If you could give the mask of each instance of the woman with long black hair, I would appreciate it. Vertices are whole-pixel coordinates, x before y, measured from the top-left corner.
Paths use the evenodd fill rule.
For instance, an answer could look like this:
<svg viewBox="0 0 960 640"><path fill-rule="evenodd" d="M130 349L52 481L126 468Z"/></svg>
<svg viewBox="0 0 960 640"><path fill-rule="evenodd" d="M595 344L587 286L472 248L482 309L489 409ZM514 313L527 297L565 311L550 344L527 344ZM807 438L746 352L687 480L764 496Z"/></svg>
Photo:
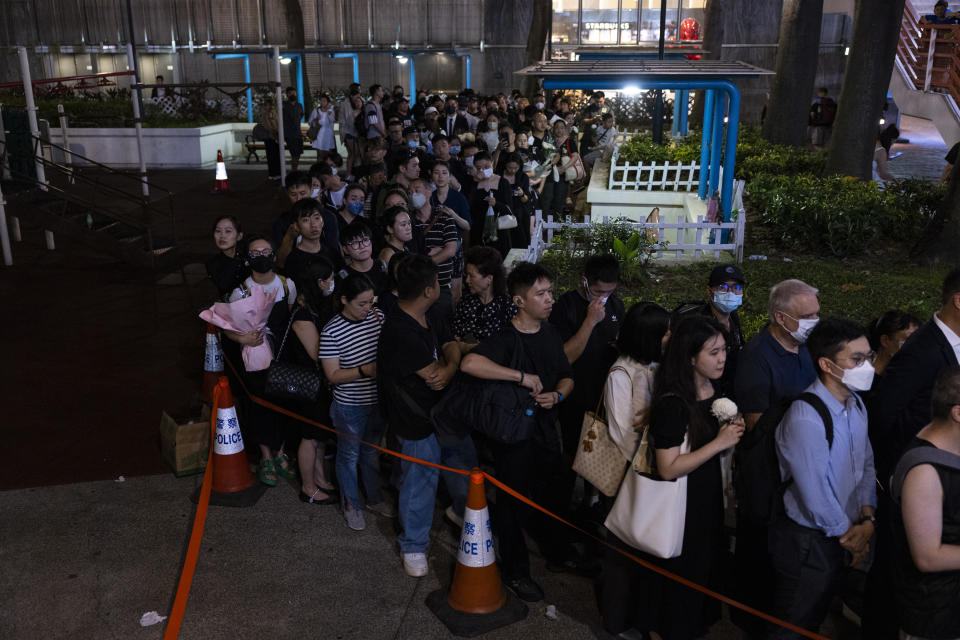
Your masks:
<svg viewBox="0 0 960 640"><path fill-rule="evenodd" d="M205 263L207 274L217 291L218 300L225 301L229 295L249 274L249 269L245 264L243 254L245 250L242 228L237 218L231 215L221 215L213 223L213 237L219 252Z"/></svg>
<svg viewBox="0 0 960 640"><path fill-rule="evenodd" d="M736 445L745 429L742 417L721 426L711 412L711 405L718 395L714 384L722 375L726 361L726 346L721 326L715 319L697 316L683 319L672 332L663 359L654 376L654 388L649 417L657 471L662 480L670 481L687 476L685 519L681 554L671 559L657 558L632 548L611 534L612 542L698 584L708 584L722 541L723 509L720 454ZM628 582L628 588L605 591L601 596L605 627L612 633L622 633L633 628L645 634L655 631L665 640L692 640L704 632L704 595L652 572L644 571ZM633 562L610 550L604 566L609 570Z"/></svg>
<svg viewBox="0 0 960 640"><path fill-rule="evenodd" d="M323 375L319 362L320 332L327 321L336 314L333 292L335 275L334 266L328 259L320 257L295 277L299 294L292 313L290 343L288 347L291 361L302 365L316 368L319 375ZM327 446L333 439L332 434L306 422L297 421L300 438L297 454L301 484L299 499L304 502L321 505L335 503L337 490L327 478L324 463ZM291 410L321 424L330 424L329 416L331 399L324 383L322 394L317 403L299 403Z"/></svg>

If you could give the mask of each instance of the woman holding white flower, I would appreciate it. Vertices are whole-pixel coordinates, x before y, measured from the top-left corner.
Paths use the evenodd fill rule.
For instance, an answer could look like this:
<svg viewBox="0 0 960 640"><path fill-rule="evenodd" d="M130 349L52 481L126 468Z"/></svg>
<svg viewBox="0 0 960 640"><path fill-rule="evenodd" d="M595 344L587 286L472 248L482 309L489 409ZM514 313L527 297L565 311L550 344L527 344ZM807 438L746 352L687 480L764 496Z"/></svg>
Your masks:
<svg viewBox="0 0 960 640"><path fill-rule="evenodd" d="M682 549L680 556L668 559L656 558L630 548L614 536L612 541L679 575L703 585L709 583L722 542L723 511L720 454L738 443L745 427L741 416L725 416L726 421L722 426L711 410L717 395L714 384L722 375L726 361L726 346L721 326L713 318L691 317L682 320L672 333L660 366L656 370L649 417L657 474L664 480L674 480L686 476L687 484ZM605 575L601 606L605 628L615 634L634 629L647 634L655 630L665 640L683 640L699 637L705 630L704 595L654 573L638 568L629 560L611 551L604 560Z"/></svg>

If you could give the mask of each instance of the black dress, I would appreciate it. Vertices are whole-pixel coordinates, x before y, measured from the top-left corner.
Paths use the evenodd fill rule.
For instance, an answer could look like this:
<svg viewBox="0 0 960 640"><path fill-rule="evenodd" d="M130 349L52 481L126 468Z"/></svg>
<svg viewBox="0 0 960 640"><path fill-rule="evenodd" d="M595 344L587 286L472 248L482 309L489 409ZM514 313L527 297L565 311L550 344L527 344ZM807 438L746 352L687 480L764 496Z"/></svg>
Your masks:
<svg viewBox="0 0 960 640"><path fill-rule="evenodd" d="M218 300L223 301L227 300L231 292L241 284L245 278L250 275L250 271L239 256L229 257L221 252L209 259L205 264L208 277L216 288L218 293Z"/></svg>
<svg viewBox="0 0 960 640"><path fill-rule="evenodd" d="M699 637L703 630L705 595L650 571L610 549L605 556L603 584L600 600L604 626L614 634L633 627L645 632L657 631L664 640L685 640ZM715 456L687 475L687 495L683 545L681 555L670 559L657 558L628 546L611 534L608 538L613 544L698 584L707 585L710 581L722 543L723 510L720 456ZM680 397L669 396L661 399L652 405L651 422L655 447L665 449L681 445L690 421L690 409ZM695 409L709 427L701 442L691 442L691 451L698 449L716 436L720 426L709 411L714 398L697 402Z"/></svg>
<svg viewBox="0 0 960 640"><path fill-rule="evenodd" d="M317 314L299 303L293 308L291 327L283 351L279 356L282 361L310 368L316 368L321 378L324 379L323 370L318 361L311 357L293 329L292 323L304 321L313 323L319 335L325 323L334 315L332 307L318 310ZM322 386L321 395L317 403L291 402L290 410L308 419L329 426L331 422L329 415L331 399L328 385L324 382ZM300 438L313 440L332 441L336 438L333 433L301 420L293 420L294 427L299 433Z"/></svg>

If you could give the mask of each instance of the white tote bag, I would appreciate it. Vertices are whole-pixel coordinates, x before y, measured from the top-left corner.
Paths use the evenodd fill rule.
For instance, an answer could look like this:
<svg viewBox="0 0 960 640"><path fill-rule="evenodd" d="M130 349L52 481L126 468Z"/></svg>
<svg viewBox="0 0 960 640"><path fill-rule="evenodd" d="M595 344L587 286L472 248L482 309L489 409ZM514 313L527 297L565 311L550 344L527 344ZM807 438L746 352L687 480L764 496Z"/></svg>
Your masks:
<svg viewBox="0 0 960 640"><path fill-rule="evenodd" d="M680 555L683 544L687 491L687 475L672 481L660 480L638 472L631 466L624 477L614 504L604 524L606 528L626 544L657 557L672 558ZM690 452L689 437L685 436L680 451L683 455ZM648 440L649 426L645 431L643 440Z"/></svg>

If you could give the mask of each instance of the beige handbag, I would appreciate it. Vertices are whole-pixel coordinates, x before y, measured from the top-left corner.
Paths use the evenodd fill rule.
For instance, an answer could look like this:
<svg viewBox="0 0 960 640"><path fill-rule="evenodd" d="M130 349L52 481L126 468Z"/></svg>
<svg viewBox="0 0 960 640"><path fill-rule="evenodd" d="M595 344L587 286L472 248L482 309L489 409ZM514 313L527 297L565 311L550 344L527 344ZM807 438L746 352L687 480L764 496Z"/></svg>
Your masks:
<svg viewBox="0 0 960 640"><path fill-rule="evenodd" d="M600 411L606 391L605 385L595 412L585 412L580 439L572 469L605 495L611 497L616 494L623 478L627 464L617 446L610 438L606 420L600 417ZM623 367L614 367L611 371L618 369L630 375Z"/></svg>

